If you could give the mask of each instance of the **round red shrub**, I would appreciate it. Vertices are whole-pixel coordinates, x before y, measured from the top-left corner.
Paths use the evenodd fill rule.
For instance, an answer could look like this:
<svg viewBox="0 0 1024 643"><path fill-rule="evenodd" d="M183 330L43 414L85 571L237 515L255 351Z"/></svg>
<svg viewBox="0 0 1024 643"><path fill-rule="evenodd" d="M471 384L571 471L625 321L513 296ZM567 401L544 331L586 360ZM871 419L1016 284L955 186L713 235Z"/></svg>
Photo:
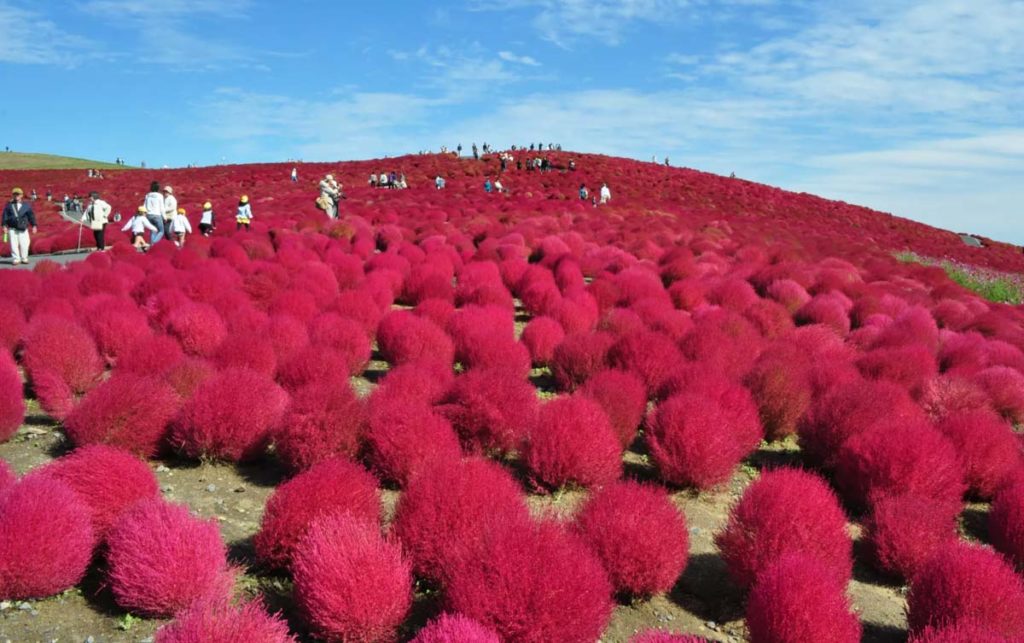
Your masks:
<svg viewBox="0 0 1024 643"><path fill-rule="evenodd" d="M456 463L462 455L459 440L450 422L426 403L395 396L375 405L369 419L366 436L367 448L367 459L372 469L382 478L404 487L417 471L436 462Z"/></svg>
<svg viewBox="0 0 1024 643"><path fill-rule="evenodd" d="M9 354L3 352L0 356L0 442L5 442L15 434L23 422L25 414L25 404L22 379L13 360Z"/></svg>
<svg viewBox="0 0 1024 643"><path fill-rule="evenodd" d="M601 331L566 335L562 342L556 347L550 367L554 378L560 389L570 391L581 385L596 372L605 368L608 352L616 340L615 335Z"/></svg>
<svg viewBox="0 0 1024 643"><path fill-rule="evenodd" d="M785 553L800 552L820 559L835 579L844 585L850 578L852 566L852 543L846 532L846 517L833 491L819 476L797 469L782 468L768 471L747 488L738 504L733 507L726 527L715 539L733 578L743 587L749 587L769 564Z"/></svg>
<svg viewBox="0 0 1024 643"><path fill-rule="evenodd" d="M103 371L103 364L91 335L82 327L74 322L57 317L42 316L34 318L26 335L22 360L29 378L35 384L44 373L52 373L75 394L82 394L95 386Z"/></svg>
<svg viewBox="0 0 1024 643"><path fill-rule="evenodd" d="M553 360L556 347L562 342L565 336L565 332L560 324L553 318L542 316L531 319L522 330L521 340L529 350L533 365L546 366Z"/></svg>
<svg viewBox="0 0 1024 643"><path fill-rule="evenodd" d="M450 366L428 361L426 362L412 362L391 368L379 382L369 398L369 403L371 408L379 401L396 397L409 400L434 404L439 402L455 381L455 375Z"/></svg>
<svg viewBox="0 0 1024 643"><path fill-rule="evenodd" d="M133 342L118 359L115 367L116 373L131 373L143 376L152 376L165 375L184 360L184 354L179 343L170 337L162 335L145 335Z"/></svg>
<svg viewBox="0 0 1024 643"><path fill-rule="evenodd" d="M685 518L673 504L668 494L663 488L643 485L630 481L623 481L606 486L591 497L574 518L577 531L602 562L616 592L629 595L646 596L666 592L672 588L686 566L688 555L688 533Z"/></svg>
<svg viewBox="0 0 1024 643"><path fill-rule="evenodd" d="M647 395L643 381L636 375L630 372L612 369L607 369L598 372L588 379L578 393L594 400L604 409L623 449L628 448L636 437L647 405Z"/></svg>
<svg viewBox="0 0 1024 643"><path fill-rule="evenodd" d="M451 339L443 330L428 320L408 311L395 311L384 317L377 330L377 342L382 357L392 365L397 365L414 361L436 361L446 364L452 364L454 357L454 347Z"/></svg>
<svg viewBox="0 0 1024 643"><path fill-rule="evenodd" d="M845 593L845 585L832 576L824 563L813 557L794 552L782 556L766 567L754 583L747 603L746 620L751 643L800 643L811 641L826 643L858 643L861 638L861 625Z"/></svg>
<svg viewBox="0 0 1024 643"><path fill-rule="evenodd" d="M970 491L982 499L990 499L1007 480L1011 474L1024 464L1016 437L1010 425L997 415L986 409L963 411L948 414L936 427L953 443L963 470L965 480Z"/></svg>
<svg viewBox="0 0 1024 643"><path fill-rule="evenodd" d="M1024 570L1024 477L1019 477L1012 482L1008 484L995 495L988 517L989 536L994 547L1014 562L1018 569Z"/></svg>
<svg viewBox="0 0 1024 643"><path fill-rule="evenodd" d="M944 374L933 378L925 383L919 398L919 403L929 419L934 422L939 422L949 415L955 413L990 408L988 395L979 386L968 379L950 374Z"/></svg>
<svg viewBox="0 0 1024 643"><path fill-rule="evenodd" d="M737 379L741 379L753 365L763 347L763 340L757 329L746 319L738 314L720 308L694 315L695 327L680 340L679 345L685 357L691 361L700 363L729 377Z"/></svg>
<svg viewBox="0 0 1024 643"><path fill-rule="evenodd" d="M477 556L483 532L489 526L528 523L530 519L523 492L508 471L495 462L481 458L468 458L456 464L438 463L426 468L411 479L399 499L391 528L394 535L400 540L418 575L444 582L460 558Z"/></svg>
<svg viewBox="0 0 1024 643"><path fill-rule="evenodd" d="M942 546L957 541L956 517L947 503L912 495L883 496L875 500L870 514L864 524L868 544L875 564L881 571L903 579L911 579L924 561Z"/></svg>
<svg viewBox="0 0 1024 643"><path fill-rule="evenodd" d="M441 401L440 410L456 430L464 447L473 453L487 450L508 451L518 448L523 440L530 434L535 423L539 406L535 390L527 381L504 369L474 369L457 377Z"/></svg>
<svg viewBox="0 0 1024 643"><path fill-rule="evenodd" d="M153 336L147 318L131 299L110 299L103 297L91 298L98 301L87 301L83 322L94 338L98 349L103 358L112 364L135 343L144 338Z"/></svg>
<svg viewBox="0 0 1024 643"><path fill-rule="evenodd" d="M413 595L411 570L398 545L382 538L376 523L368 523L348 513L325 515L314 522L296 548L293 566L296 604L313 631L323 639L339 641L395 641L397 629L411 608Z"/></svg>
<svg viewBox="0 0 1024 643"><path fill-rule="evenodd" d="M312 320L309 327L310 343L315 346L329 348L338 352L345 357L347 372L351 375L359 374L364 370L371 357L371 348L369 338L364 328L359 322L336 313L325 313Z"/></svg>
<svg viewBox="0 0 1024 643"><path fill-rule="evenodd" d="M534 483L544 488L555 489L571 484L587 487L606 484L619 478L622 471L622 449L617 436L601 406L595 401L583 396L563 396L550 401L541 406L537 420L523 448L523 461Z"/></svg>
<svg viewBox="0 0 1024 643"><path fill-rule="evenodd" d="M125 510L138 501L159 496L159 487L156 477L146 463L125 450L105 445L93 445L80 448L37 469L31 475L42 475L62 482L78 495L90 510L94 534L102 538L110 527Z"/></svg>
<svg viewBox="0 0 1024 643"><path fill-rule="evenodd" d="M727 480L740 461L756 447L760 429L755 409L748 395L744 406L740 408L725 406L721 400L694 392L687 392L674 395L657 406L648 416L648 431L646 435L652 458L662 479L674 485L706 489Z"/></svg>
<svg viewBox="0 0 1024 643"><path fill-rule="evenodd" d="M907 599L910 632L916 633L929 626L943 627L964 620L969 620L1007 637L1024 637L1024 581L1003 558L993 551L964 543L956 543L942 548L925 562L913 579Z"/></svg>
<svg viewBox="0 0 1024 643"><path fill-rule="evenodd" d="M150 617L168 617L189 606L197 599L227 597L234 579L227 565L227 552L215 520L204 521L193 516L185 505L167 503L158 497L135 504L124 512L113 525L107 534L107 561L109 569L108 579L118 604L131 612Z"/></svg>
<svg viewBox="0 0 1024 643"><path fill-rule="evenodd" d="M535 643L554 641L569 643L590 643L600 636L609 620L613 609L612 588L600 563L579 539L557 524L546 522L537 525L488 530L483 541L484 554L477 558L463 560L454 571L446 592L446 602L449 607L495 630L503 639Z"/></svg>
<svg viewBox="0 0 1024 643"><path fill-rule="evenodd" d="M146 458L156 455L166 437L169 424L178 412L181 402L177 394L170 386L159 379L126 374L115 375L87 394L67 417L63 428L70 441L78 447L101 444L117 447Z"/></svg>
<svg viewBox="0 0 1024 643"><path fill-rule="evenodd" d="M217 349L227 336L227 330L223 320L218 312L213 307L206 304L188 303L172 310L168 316L166 324L168 334L176 338L186 353L203 357L210 357L214 355Z"/></svg>
<svg viewBox="0 0 1024 643"><path fill-rule="evenodd" d="M91 559L96 542L89 511L78 495L61 482L44 476L29 476L0 490L0 599L15 600L47 597L68 589L81 580Z"/></svg>
<svg viewBox="0 0 1024 643"><path fill-rule="evenodd" d="M193 395L185 404L179 417L171 428L171 444L189 457L211 457L233 461L252 459L262 454L273 432L278 426L288 405L289 396L268 377L247 369L231 369L221 372L200 384Z"/></svg>
<svg viewBox="0 0 1024 643"><path fill-rule="evenodd" d="M273 378L277 368L278 358L273 346L268 342L261 340L254 340L250 334L239 333L241 334L230 334L220 345L214 360L219 369L238 368L246 368Z"/></svg>
<svg viewBox="0 0 1024 643"><path fill-rule="evenodd" d="M447 613L441 615L423 627L411 641L411 643L501 643L497 634L492 630L471 619L460 614L451 614Z"/></svg>
<svg viewBox="0 0 1024 643"><path fill-rule="evenodd" d="M900 423L896 422L882 422L865 431L852 436L839 449L836 455L835 478L836 486L848 501L855 505L867 506L876 495L914 494L948 503L959 511L965 489L963 474L955 448L948 438L925 422Z"/></svg>
<svg viewBox="0 0 1024 643"><path fill-rule="evenodd" d="M801 307L794 315L794 320L799 324L823 324L827 326L840 336L845 337L850 331L851 323L847 310L842 300L833 293L818 294Z"/></svg>
<svg viewBox="0 0 1024 643"><path fill-rule="evenodd" d="M24 313L21 308L15 305L10 304L0 307L0 347L9 353L13 353L20 346L23 337L27 328L27 324Z"/></svg>
<svg viewBox="0 0 1024 643"><path fill-rule="evenodd" d="M17 480L17 476L7 461L1 458L0 459L0 491L1 491L14 484Z"/></svg>
<svg viewBox="0 0 1024 643"><path fill-rule="evenodd" d="M380 518L380 502L376 479L360 466L341 456L318 463L279 486L267 501L260 528L253 541L258 560L269 567L287 568L294 554L296 546L316 518L327 514L348 512L362 520L376 524Z"/></svg>
<svg viewBox="0 0 1024 643"><path fill-rule="evenodd" d="M994 409L1011 421L1016 424L1024 423L1024 375L1015 369L1003 366L993 366L982 371L974 377L974 381L980 385L988 395Z"/></svg>
<svg viewBox="0 0 1024 643"><path fill-rule="evenodd" d="M808 359L799 351L787 348L766 351L760 357L746 377L744 381L758 407L760 419L768 440L777 440L796 433L798 423L810 406L813 392L808 374L810 366Z"/></svg>
<svg viewBox="0 0 1024 643"><path fill-rule="evenodd" d="M908 345L873 349L857 359L856 365L866 379L891 381L905 388L915 396L919 395L924 384L939 373L933 351L924 345L916 343Z"/></svg>
<svg viewBox="0 0 1024 643"><path fill-rule="evenodd" d="M839 384L826 394L814 399L805 417L798 425L799 440L802 454L809 463L816 465L833 466L838 448L849 438L865 431L882 420L890 420L894 423L910 423L923 421L923 413L904 389L891 382L869 382L862 379Z"/></svg>
<svg viewBox="0 0 1024 643"><path fill-rule="evenodd" d="M342 455L354 458L359 451L365 423L365 411L363 403L358 399L348 382L338 383L328 379L313 382L297 390L280 425L274 436L275 454L293 470L304 470L323 460Z"/></svg>
<svg viewBox="0 0 1024 643"><path fill-rule="evenodd" d="M673 342L663 334L650 331L642 331L624 336L616 341L609 349L607 360L612 367L636 373L645 383L648 393L652 394L661 388L669 376L684 360L682 354Z"/></svg>
<svg viewBox="0 0 1024 643"><path fill-rule="evenodd" d="M993 629L970 620L966 619L940 627L928 626L920 632L910 637L909 643L1015 643L1010 639L1003 636Z"/></svg>
<svg viewBox="0 0 1024 643"><path fill-rule="evenodd" d="M270 317L266 327L264 331L266 342L273 347L277 355L279 364L288 361L309 344L309 338L306 325L296 318L289 315L275 315Z"/></svg>
<svg viewBox="0 0 1024 643"><path fill-rule="evenodd" d="M258 600L235 605L224 599L210 599L198 601L177 615L175 620L157 630L154 643L293 643L296 639L288 633L288 625L280 617L268 614Z"/></svg>

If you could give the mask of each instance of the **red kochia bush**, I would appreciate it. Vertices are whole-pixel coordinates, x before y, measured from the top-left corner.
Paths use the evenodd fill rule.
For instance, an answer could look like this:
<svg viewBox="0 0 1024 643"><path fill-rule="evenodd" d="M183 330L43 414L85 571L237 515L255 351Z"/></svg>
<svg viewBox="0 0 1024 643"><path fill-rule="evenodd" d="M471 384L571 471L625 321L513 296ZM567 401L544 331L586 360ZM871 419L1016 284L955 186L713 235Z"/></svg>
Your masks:
<svg viewBox="0 0 1024 643"><path fill-rule="evenodd" d="M365 420L365 409L348 382L336 382L331 379L312 382L296 391L279 429L274 436L275 452L282 461L294 470L303 470L321 461L337 455L355 457L359 451Z"/></svg>
<svg viewBox="0 0 1024 643"><path fill-rule="evenodd" d="M392 531L401 542L418 575L443 581L461 557L476 555L484 529L526 523L530 520L523 493L508 471L495 462L481 458L468 458L457 464L438 463L425 469L409 481L397 504Z"/></svg>
<svg viewBox="0 0 1024 643"><path fill-rule="evenodd" d="M433 620L419 631L410 643L501 643L498 635L492 630L471 619L460 614L450 614L446 613Z"/></svg>
<svg viewBox="0 0 1024 643"><path fill-rule="evenodd" d="M521 340L529 350L533 364L540 366L546 366L553 360L556 347L562 342L565 336L565 332L560 324L554 318L539 316L530 320L522 331Z"/></svg>
<svg viewBox="0 0 1024 643"><path fill-rule="evenodd" d="M192 516L185 505L167 503L158 497L138 503L123 513L107 534L107 560L109 567L109 582L119 605L127 610L150 617L168 617L187 607L199 598L226 597L234 581L227 565L227 553L215 520L204 521Z"/></svg>
<svg viewBox="0 0 1024 643"><path fill-rule="evenodd" d="M64 424L64 431L73 444L77 446L104 444L124 449L142 457L151 457L157 453L167 433L167 427L179 409L181 402L174 390L160 379L127 374L115 375L87 394L68 416Z"/></svg>
<svg viewBox="0 0 1024 643"><path fill-rule="evenodd" d="M988 394L993 407L1005 417L1015 423L1024 423L1024 374L1012 368L1003 366L993 366L982 371L976 375L974 379Z"/></svg>
<svg viewBox="0 0 1024 643"><path fill-rule="evenodd" d="M533 643L556 641L567 643L590 643L601 635L612 613L612 588L600 563L579 539L557 524L546 522L541 524L491 530L485 536L482 556L462 561L453 574L446 592L447 603L450 608L494 629L503 639Z"/></svg>
<svg viewBox="0 0 1024 643"><path fill-rule="evenodd" d="M252 601L236 606L224 599L199 600L186 610L179 613L174 621L160 628L155 635L155 643L294 643L295 638L288 633L288 624L276 616L268 614L259 601Z"/></svg>
<svg viewBox="0 0 1024 643"><path fill-rule="evenodd" d="M186 353L204 357L211 357L227 336L227 330L222 318L213 307L205 304L189 303L175 308L168 316L166 323L168 333L179 341Z"/></svg>
<svg viewBox="0 0 1024 643"><path fill-rule="evenodd" d="M26 336L22 359L29 379L32 383L42 408L58 420L64 419L70 411L74 403L74 396L82 394L94 387L103 373L103 364L92 338L84 328L69 320L48 316L33 318L32 325Z"/></svg>
<svg viewBox="0 0 1024 643"><path fill-rule="evenodd" d="M371 345L365 329L359 322L336 313L325 313L312 320L309 326L310 341L314 346L330 348L337 351L345 357L345 361L348 367L348 373L354 375L362 372L371 358Z"/></svg>
<svg viewBox="0 0 1024 643"><path fill-rule="evenodd" d="M263 452L272 432L278 425L288 405L288 395L268 377L247 369L229 369L200 384L191 399L187 401L179 418L172 428L171 443L189 457L209 456L222 459L236 461L254 458Z"/></svg>
<svg viewBox="0 0 1024 643"><path fill-rule="evenodd" d="M594 374L578 392L596 401L604 410L623 448L628 448L635 438L647 404L647 395L643 381L635 374L621 370L607 369Z"/></svg>
<svg viewBox="0 0 1024 643"><path fill-rule="evenodd" d="M538 405L535 389L525 380L508 371L501 369L473 369L458 377L441 401L440 409L457 431L463 444L468 450L477 452L488 450L508 451L518 448L522 440L529 435L536 421Z"/></svg>
<svg viewBox="0 0 1024 643"><path fill-rule="evenodd" d="M743 587L749 587L769 564L787 552L800 552L820 559L831 577L843 586L850 579L852 567L852 543L846 532L846 517L830 487L817 475L796 469L781 468L763 473L760 478L748 487L740 501L732 510L726 529L716 537L716 542L733 578Z"/></svg>
<svg viewBox="0 0 1024 643"><path fill-rule="evenodd" d="M564 396L545 403L540 409L538 418L523 449L523 462L536 484L553 489L572 483L582 486L604 485L618 479L622 470L622 459L620 443L604 411L597 402L582 396Z"/></svg>
<svg viewBox="0 0 1024 643"><path fill-rule="evenodd" d="M989 513L988 522L990 538L994 547L1013 561L1019 569L1024 570L1024 477L1019 477L996 494Z"/></svg>
<svg viewBox="0 0 1024 643"><path fill-rule="evenodd" d="M96 541L88 509L76 493L59 481L42 476L30 476L0 490L0 596L3 600L41 598L58 593L73 586L81 580L91 559Z"/></svg>
<svg viewBox="0 0 1024 643"><path fill-rule="evenodd" d="M550 366L557 385L563 390L570 391L581 385L592 375L605 367L608 351L616 340L612 334L605 332L568 334L555 350Z"/></svg>
<svg viewBox="0 0 1024 643"><path fill-rule="evenodd" d="M214 358L219 368L247 368L271 377L275 375L277 367L277 354L270 342L261 337L256 339L250 333L239 333L229 335L220 345Z"/></svg>
<svg viewBox="0 0 1024 643"><path fill-rule="evenodd" d="M845 585L832 576L824 563L814 557L794 552L784 555L767 567L758 577L752 588L747 605L746 618L751 643L802 643L810 641L826 643L859 643L861 636L861 625L845 593Z"/></svg>
<svg viewBox="0 0 1024 643"><path fill-rule="evenodd" d="M671 484L705 489L727 480L736 466L757 444L759 428L756 412L748 396L743 408L725 406L722 400L696 392L686 392L674 395L660 404L649 414L647 438L652 457L662 478Z"/></svg>
<svg viewBox="0 0 1024 643"><path fill-rule="evenodd" d="M664 488L642 485L629 480L607 486L594 494L575 517L576 530L600 559L616 591L624 594L644 596L665 592L671 589L685 568L688 557L688 535L685 517L676 509Z"/></svg>
<svg viewBox="0 0 1024 643"><path fill-rule="evenodd" d="M326 515L315 521L297 546L293 565L296 604L314 632L328 641L394 641L396 632L411 607L413 598L411 569L397 544L383 539L375 522L367 523L348 513Z"/></svg>
<svg viewBox="0 0 1024 643"><path fill-rule="evenodd" d="M403 487L417 471L435 461L452 463L458 461L461 456L460 443L451 423L426 403L395 397L376 404L370 416L366 433L367 443L367 458L372 469L385 480L392 481Z"/></svg>
<svg viewBox="0 0 1024 643"><path fill-rule="evenodd" d="M859 370L868 379L892 381L904 387L914 395L918 395L926 381L938 374L938 368L933 350L919 343L911 345L879 348L874 349L861 356L856 363Z"/></svg>
<svg viewBox="0 0 1024 643"><path fill-rule="evenodd" d="M142 336L134 342L119 356L116 367L118 373L133 373L139 375L165 375L184 360L184 354L179 343L167 336L162 334Z"/></svg>
<svg viewBox="0 0 1024 643"><path fill-rule="evenodd" d="M129 507L138 501L159 496L159 487L156 477L146 464L128 452L111 446L95 445L80 448L32 472L32 476L39 475L49 477L64 483L78 495L90 510L94 532L101 538L118 517Z"/></svg>
<svg viewBox="0 0 1024 643"><path fill-rule="evenodd" d="M14 435L24 420L25 408L22 380L15 363L8 353L1 353L0 358L0 442L4 442Z"/></svg>
<svg viewBox="0 0 1024 643"><path fill-rule="evenodd" d="M392 365L402 364L414 361L435 361L450 365L454 358L454 347L450 338L443 330L428 320L408 311L395 311L386 316L380 323L377 332L377 340L382 357Z"/></svg>
<svg viewBox="0 0 1024 643"><path fill-rule="evenodd" d="M977 623L972 620L965 619L940 627L928 626L917 634L910 637L909 643L1016 643L991 628Z"/></svg>
<svg viewBox="0 0 1024 643"><path fill-rule="evenodd" d="M943 626L965 620L973 621L1007 637L1024 637L1024 582L1004 559L990 550L964 543L956 543L942 548L923 564L913 579L908 597L908 620L911 633L919 632L928 626Z"/></svg>
<svg viewBox="0 0 1024 643"><path fill-rule="evenodd" d="M376 479L358 465L342 457L336 457L318 464L281 485L276 489L267 502L260 529L253 541L257 557L261 563L271 567L284 568L289 565L296 546L316 517L332 513L349 512L359 519L374 523L378 522L380 517L379 493Z"/></svg>
<svg viewBox="0 0 1024 643"><path fill-rule="evenodd" d="M990 499L1014 471L1024 463L1016 436L1009 424L991 411L980 409L972 411L962 411L949 414L938 424L938 428L953 444L957 452L969 490L981 498Z"/></svg>
<svg viewBox="0 0 1024 643"><path fill-rule="evenodd" d="M866 537L875 563L881 571L907 580L911 579L923 562L939 548L957 540L956 516L947 503L912 495L882 496L873 503L871 514L865 522Z"/></svg>
<svg viewBox="0 0 1024 643"><path fill-rule="evenodd" d="M615 368L636 373L645 383L648 393L652 394L660 389L674 369L684 362L682 354L673 342L663 334L650 331L641 331L624 336L611 346L608 355L608 363Z"/></svg>
<svg viewBox="0 0 1024 643"><path fill-rule="evenodd" d="M292 357L280 365L277 376L277 380L288 392L294 392L305 386L319 381L324 382L330 381L338 385L346 383L350 373L350 365L346 357L338 351L326 347L309 345L299 351Z"/></svg>
<svg viewBox="0 0 1024 643"><path fill-rule="evenodd" d="M853 504L866 507L876 495L915 494L946 502L959 510L965 487L961 468L953 443L926 422L896 423L883 422L850 438L839 449L836 459L835 482L841 493Z"/></svg>
<svg viewBox="0 0 1024 643"><path fill-rule="evenodd" d="M923 413L904 389L891 382L868 382L861 379L837 385L828 393L815 399L798 428L801 450L807 461L812 464L830 466L834 463L837 450L847 439L868 429L882 420L891 420L893 424L923 421Z"/></svg>
<svg viewBox="0 0 1024 643"><path fill-rule="evenodd" d="M758 406L760 418L768 439L776 440L797 432L797 422L803 417L811 403L812 391L809 375L810 366L809 359L797 350L780 347L762 354L744 380Z"/></svg>

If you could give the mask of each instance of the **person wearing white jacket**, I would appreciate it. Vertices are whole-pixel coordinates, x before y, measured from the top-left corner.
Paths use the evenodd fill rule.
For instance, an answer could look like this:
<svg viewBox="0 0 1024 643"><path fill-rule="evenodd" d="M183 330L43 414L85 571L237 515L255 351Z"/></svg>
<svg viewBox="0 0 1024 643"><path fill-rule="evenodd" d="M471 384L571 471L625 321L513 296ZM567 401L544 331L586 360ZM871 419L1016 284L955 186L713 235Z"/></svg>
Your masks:
<svg viewBox="0 0 1024 643"><path fill-rule="evenodd" d="M155 235L157 228L150 220L149 214L146 206L140 206L135 216L130 219L121 230L126 232L130 230L132 234L132 240L133 246L142 251L146 250L151 246L145 242L145 231L148 230Z"/></svg>
<svg viewBox="0 0 1024 643"><path fill-rule="evenodd" d="M160 191L160 187L158 182L155 181L151 183L150 192L146 195L144 203L145 215L150 224L153 229L151 233L151 243L156 243L162 239L164 235L164 211L165 209L164 198Z"/></svg>
<svg viewBox="0 0 1024 643"><path fill-rule="evenodd" d="M90 193L90 204L87 208L83 216L83 222L88 224L93 234L97 249L101 251L105 250L105 238L104 240L105 226L109 220L109 216L111 212L111 206L101 198L98 192L94 191Z"/></svg>
<svg viewBox="0 0 1024 643"><path fill-rule="evenodd" d="M178 207L177 201L172 187L168 185L163 186L164 206L163 215L165 235L167 232L167 228L177 213Z"/></svg>
<svg viewBox="0 0 1024 643"><path fill-rule="evenodd" d="M179 208L170 223L170 228L173 240L180 249L185 244L186 234L192 234L192 228L188 219L184 208Z"/></svg>
<svg viewBox="0 0 1024 643"><path fill-rule="evenodd" d="M606 183L603 183L600 192L600 204L606 204L611 202L612 197L610 189Z"/></svg>

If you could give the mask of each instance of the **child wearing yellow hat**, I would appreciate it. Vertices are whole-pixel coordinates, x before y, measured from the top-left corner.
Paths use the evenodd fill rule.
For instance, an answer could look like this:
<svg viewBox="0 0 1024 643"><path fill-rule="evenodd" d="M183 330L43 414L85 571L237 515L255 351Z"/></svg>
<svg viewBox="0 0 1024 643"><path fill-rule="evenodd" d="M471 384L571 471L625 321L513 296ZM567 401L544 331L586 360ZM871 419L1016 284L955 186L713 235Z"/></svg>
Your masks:
<svg viewBox="0 0 1024 643"><path fill-rule="evenodd" d="M176 213L170 223L170 228L175 245L181 248L185 243L186 235L192 233L192 228L188 219L184 208L178 208Z"/></svg>
<svg viewBox="0 0 1024 643"><path fill-rule="evenodd" d="M199 230L202 235L208 237L212 234L215 224L213 208L211 202L208 201L203 204L203 210L200 217Z"/></svg>
<svg viewBox="0 0 1024 643"><path fill-rule="evenodd" d="M145 231L157 232L156 226L147 219L147 208L140 205L135 215L126 224L121 231L131 231L132 237L132 243L135 248L144 252L151 246L145 240Z"/></svg>
<svg viewBox="0 0 1024 643"><path fill-rule="evenodd" d="M252 210L249 201L249 197L246 195L242 195L239 202L236 214L236 230L241 230L243 224L247 232L250 228L250 224L253 217Z"/></svg>

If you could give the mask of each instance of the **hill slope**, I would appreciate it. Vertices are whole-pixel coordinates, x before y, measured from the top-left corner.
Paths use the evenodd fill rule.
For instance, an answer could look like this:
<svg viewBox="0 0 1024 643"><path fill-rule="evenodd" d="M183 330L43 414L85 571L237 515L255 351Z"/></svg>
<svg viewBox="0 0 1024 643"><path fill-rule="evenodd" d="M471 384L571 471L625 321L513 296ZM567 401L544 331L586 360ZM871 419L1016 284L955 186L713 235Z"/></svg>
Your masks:
<svg viewBox="0 0 1024 643"><path fill-rule="evenodd" d="M61 169L124 169L125 166L120 166L116 164L78 158L44 154L16 152L5 152L0 154L0 169L7 170L38 169L56 170Z"/></svg>

